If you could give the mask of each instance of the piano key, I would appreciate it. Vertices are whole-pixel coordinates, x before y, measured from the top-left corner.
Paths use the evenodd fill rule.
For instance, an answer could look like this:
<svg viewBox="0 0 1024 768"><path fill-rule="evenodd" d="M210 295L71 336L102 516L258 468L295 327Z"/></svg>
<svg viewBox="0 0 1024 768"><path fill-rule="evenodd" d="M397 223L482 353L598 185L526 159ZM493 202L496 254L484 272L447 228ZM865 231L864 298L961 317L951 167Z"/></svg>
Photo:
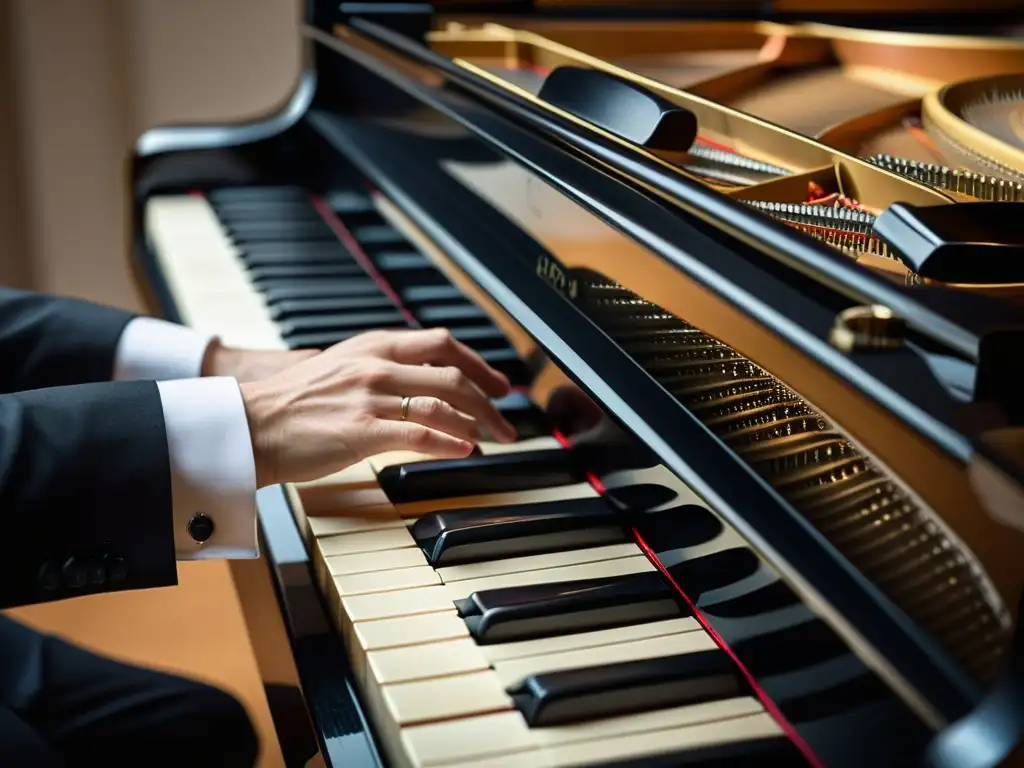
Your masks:
<svg viewBox="0 0 1024 768"><path fill-rule="evenodd" d="M806 765L806 761L783 735L779 727L769 715L762 713L681 728L673 728L612 738L596 738L589 741L550 747L541 752L542 759L552 768L574 768L581 765L596 768L670 768L681 766L769 765L784 768Z"/></svg>
<svg viewBox="0 0 1024 768"><path fill-rule="evenodd" d="M470 580L477 580L497 576L558 568L639 556L643 554L631 538L607 545L573 549L558 549L546 553L486 560L458 565L450 565L437 568L437 572L447 584ZM414 533L415 525L409 531Z"/></svg>
<svg viewBox="0 0 1024 768"><path fill-rule="evenodd" d="M590 498L520 506L438 512L420 518L410 530L433 566L475 559L509 557L558 549L570 549L631 540L623 530L618 511L601 498Z"/></svg>
<svg viewBox="0 0 1024 768"><path fill-rule="evenodd" d="M437 271L432 262L422 255L414 251L410 252L396 251L384 251L376 254L371 258L377 268L386 273L398 271L423 270Z"/></svg>
<svg viewBox="0 0 1024 768"><path fill-rule="evenodd" d="M646 659L635 659L594 668L588 667L529 675L511 694L517 708L532 727L541 727L622 715L634 712L699 703L710 700L736 697L745 692L745 685L729 655L717 650Z"/></svg>
<svg viewBox="0 0 1024 768"><path fill-rule="evenodd" d="M360 334L362 330L352 330L350 331L339 331L295 333L287 341L288 349L326 349Z"/></svg>
<svg viewBox="0 0 1024 768"><path fill-rule="evenodd" d="M394 571L417 567L428 567L427 561L420 550L413 548L403 548L381 552L369 552L357 554L349 554L323 557L329 575L338 577L383 571Z"/></svg>
<svg viewBox="0 0 1024 768"><path fill-rule="evenodd" d="M394 503L429 500L462 495L463 496L500 492L528 490L570 484L582 479L578 470L573 464L571 452L562 449L491 456L476 456L463 459L443 460L387 467L379 473L380 485Z"/></svg>
<svg viewBox="0 0 1024 768"><path fill-rule="evenodd" d="M506 690L518 689L530 675L583 668L594 668L626 662L678 655L714 652L729 657L718 649L713 639L702 630L697 630L642 638L636 640L592 647L583 647L536 656L532 656L495 662L493 668Z"/></svg>
<svg viewBox="0 0 1024 768"><path fill-rule="evenodd" d="M515 385L528 383L532 378L525 363L520 357L518 352L512 347L483 350L478 353L490 366L502 373Z"/></svg>
<svg viewBox="0 0 1024 768"><path fill-rule="evenodd" d="M277 321L292 317L318 316L324 314L372 309L389 309L394 307L393 302L382 293L375 295L369 295L340 298L305 299L296 299L277 302L269 310L270 316Z"/></svg>
<svg viewBox="0 0 1024 768"><path fill-rule="evenodd" d="M316 241L332 242L337 240L335 232L320 218L310 221L289 221L259 220L239 221L232 223L225 223L225 229L233 241L241 245L251 243L284 243Z"/></svg>
<svg viewBox="0 0 1024 768"><path fill-rule="evenodd" d="M405 526L401 528L384 528L375 530L355 532L334 536L329 536L317 539L320 551L324 557L384 551L416 546L414 541Z"/></svg>
<svg viewBox="0 0 1024 768"><path fill-rule="evenodd" d="M484 350L507 347L508 342L503 332L495 326L491 325L480 325L482 326L458 327L451 329L452 336L456 339L476 350Z"/></svg>
<svg viewBox="0 0 1024 768"><path fill-rule="evenodd" d="M670 584L656 570L629 575L565 583L555 582L501 589L478 591L457 606L468 630L479 644L506 642L576 632L597 630L688 615Z"/></svg>
<svg viewBox="0 0 1024 768"><path fill-rule="evenodd" d="M729 699L599 720L591 722L537 729L530 729L518 713L508 712L411 727L402 731L402 742L414 766L477 765L509 768L514 765L533 766L544 765L544 747L589 742L596 739L609 740L622 736L679 729L698 724L729 720L762 713L761 704L751 697ZM522 758L523 763L503 762ZM498 755L492 759L487 755Z"/></svg>
<svg viewBox="0 0 1024 768"><path fill-rule="evenodd" d="M407 245L406 241L399 231L389 224L382 223L380 224L364 224L351 229L352 236L358 243L365 246L378 247L389 245L401 247Z"/></svg>
<svg viewBox="0 0 1024 768"><path fill-rule="evenodd" d="M284 348L284 343L261 303L253 291L234 247L227 238L208 202L197 196L160 196L149 199L145 212L145 230L157 263L174 298L183 322L199 330L219 335L225 344L246 348Z"/></svg>
<svg viewBox="0 0 1024 768"><path fill-rule="evenodd" d="M694 619L686 619L648 624L635 627L625 627L606 632L584 633L521 643L480 647L465 635L436 642L420 638L403 646L386 649L364 649L369 677L378 686L488 670L496 662L522 658L541 657L564 652L598 648L652 638L679 635L685 632L702 631ZM426 626L427 631L436 631L436 627Z"/></svg>
<svg viewBox="0 0 1024 768"><path fill-rule="evenodd" d="M339 190L328 193L325 197L325 202L332 211L339 216L344 218L376 212L376 208L371 197L362 191L356 190Z"/></svg>
<svg viewBox="0 0 1024 768"><path fill-rule="evenodd" d="M372 621L357 622L354 626L353 643L363 654L388 649L415 646L469 637L464 624L453 610L441 612Z"/></svg>
<svg viewBox="0 0 1024 768"><path fill-rule="evenodd" d="M281 301L316 297L323 298L331 297L374 296L380 294L380 288L371 278L355 279L298 285L290 285L279 287L267 287L264 292L268 303L276 303Z"/></svg>
<svg viewBox="0 0 1024 768"><path fill-rule="evenodd" d="M587 481L574 484L554 487L468 496L463 496L404 503L394 505L400 515L407 518L417 518L428 513L445 509L465 509L481 507L530 503L539 503L556 500L593 497L599 496L592 486Z"/></svg>
<svg viewBox="0 0 1024 768"><path fill-rule="evenodd" d="M450 284L440 284L436 285L416 285L405 288L399 292L403 304L412 307L421 304L439 304L447 302L460 302L465 301L465 296L459 288Z"/></svg>
<svg viewBox="0 0 1024 768"><path fill-rule="evenodd" d="M452 608L452 601L444 585L423 587L371 595L362 595L343 598L341 602L346 622L351 623L443 612L450 612Z"/></svg>
<svg viewBox="0 0 1024 768"><path fill-rule="evenodd" d="M361 330L369 330L388 327L403 327L407 325L403 314L397 309L357 312L353 311L321 315L296 317L280 321L278 325L282 336L287 341L291 336L312 332Z"/></svg>
<svg viewBox="0 0 1024 768"><path fill-rule="evenodd" d="M649 659L664 655L666 650L675 647L677 656L704 651L711 642L702 632L685 632L676 634L497 663L493 669L476 669L480 660L466 658L473 649L471 641L464 639L437 644L447 646L438 656L428 655L424 646L416 646L424 652L424 658L437 659L430 673L449 668L456 672L403 682L383 683L374 676L381 671L395 675L421 673L407 651L381 651L369 659L366 674L369 689L381 698L389 725L404 727L416 724L510 709L515 702L506 691L535 671L569 669L585 664L595 666L594 675L600 675L599 667L631 659ZM376 656L389 655L393 658L397 654L403 657L382 671L375 662ZM520 676L516 670L529 670ZM615 682L610 674L607 681Z"/></svg>
<svg viewBox="0 0 1024 768"><path fill-rule="evenodd" d="M244 201L221 203L214 203L214 209L219 219L224 222L243 222L257 220L263 221L268 219L294 221L306 221L321 220L320 216L310 201L295 200L271 203L255 201Z"/></svg>
<svg viewBox="0 0 1024 768"><path fill-rule="evenodd" d="M398 516L392 507L389 512L380 512L370 515L312 516L307 518L311 534L316 538L334 536L342 534L365 532L389 529L407 529L404 520ZM418 549L409 550L422 558L422 551ZM352 557L356 554L337 555L337 557ZM329 560L335 559L330 555L323 555Z"/></svg>
<svg viewBox="0 0 1024 768"><path fill-rule="evenodd" d="M424 327L459 325L471 325L487 318L486 313L480 308L468 302L460 304L425 305L415 310L414 315Z"/></svg>
<svg viewBox="0 0 1024 768"><path fill-rule="evenodd" d="M302 187L294 186L242 186L221 188L208 191L206 195L213 204L228 204L242 202L263 202L268 203L298 201L309 202L310 194L308 190Z"/></svg>
<svg viewBox="0 0 1024 768"><path fill-rule="evenodd" d="M516 573L512 573L462 580L446 584L445 588L453 602L466 599L475 592L487 590L553 582L579 581L651 571L656 569L645 556L639 554L634 556L611 558L602 561Z"/></svg>
<svg viewBox="0 0 1024 768"><path fill-rule="evenodd" d="M323 264L327 265L353 263L357 263L340 241L329 241L283 243L248 243L239 248L240 257L249 268L304 264L311 265Z"/></svg>
<svg viewBox="0 0 1024 768"><path fill-rule="evenodd" d="M541 450L551 450L562 448L561 443L554 437L548 434L534 437L526 437L513 443L499 443L487 441L481 441L477 446L482 455L491 455L527 452Z"/></svg>
<svg viewBox="0 0 1024 768"><path fill-rule="evenodd" d="M391 592L441 584L441 580L437 572L428 565L342 575L333 577L333 586L337 595L344 597Z"/></svg>
<svg viewBox="0 0 1024 768"><path fill-rule="evenodd" d="M366 273L357 262L340 262L336 264L292 264L251 267L248 271L249 276L253 283L258 284L271 281L284 279L365 277Z"/></svg>
<svg viewBox="0 0 1024 768"><path fill-rule="evenodd" d="M639 623L585 632L572 632L533 639L485 645L476 644L480 652L492 664L499 662L541 656L623 643L690 632L703 632L701 626L694 618L679 616L659 621Z"/></svg>

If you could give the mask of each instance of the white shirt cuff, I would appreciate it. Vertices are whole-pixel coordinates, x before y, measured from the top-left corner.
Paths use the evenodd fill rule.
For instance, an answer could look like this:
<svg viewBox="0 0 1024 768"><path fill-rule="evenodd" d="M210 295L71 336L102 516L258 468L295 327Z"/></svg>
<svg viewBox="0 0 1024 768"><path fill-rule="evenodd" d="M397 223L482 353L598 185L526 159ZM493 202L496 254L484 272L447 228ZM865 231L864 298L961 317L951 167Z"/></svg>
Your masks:
<svg viewBox="0 0 1024 768"><path fill-rule="evenodd" d="M236 379L227 377L218 377L157 382L165 420L171 472L175 547L178 560L213 559L248 559L258 557L255 465L245 408ZM190 532L190 524L197 515L205 515L213 525L212 535L203 542L197 542Z"/></svg>
<svg viewBox="0 0 1024 768"><path fill-rule="evenodd" d="M199 377L207 348L214 337L180 325L148 317L137 317L128 322L119 340L116 350L113 378L117 380L169 380Z"/></svg>

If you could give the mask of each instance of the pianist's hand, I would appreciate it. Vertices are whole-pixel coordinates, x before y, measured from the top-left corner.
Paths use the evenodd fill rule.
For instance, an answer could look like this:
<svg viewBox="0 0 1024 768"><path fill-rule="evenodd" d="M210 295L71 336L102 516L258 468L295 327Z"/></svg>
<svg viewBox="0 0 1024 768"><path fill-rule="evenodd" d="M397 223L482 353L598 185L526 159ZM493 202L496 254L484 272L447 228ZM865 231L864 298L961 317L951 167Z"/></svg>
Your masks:
<svg viewBox="0 0 1024 768"><path fill-rule="evenodd" d="M441 329L413 331L375 331L352 338L265 379L239 384L249 420L259 486L316 479L384 451L408 449L448 458L466 457L481 437L482 426L497 440L514 441L515 430L498 412L489 399L509 393L508 378L488 366L477 354ZM402 399L410 396L407 420L401 421Z"/></svg>
<svg viewBox="0 0 1024 768"><path fill-rule="evenodd" d="M210 345L202 364L202 376L223 376L232 377L241 382L252 381L268 377L318 354L317 350L251 350L228 347L215 340Z"/></svg>

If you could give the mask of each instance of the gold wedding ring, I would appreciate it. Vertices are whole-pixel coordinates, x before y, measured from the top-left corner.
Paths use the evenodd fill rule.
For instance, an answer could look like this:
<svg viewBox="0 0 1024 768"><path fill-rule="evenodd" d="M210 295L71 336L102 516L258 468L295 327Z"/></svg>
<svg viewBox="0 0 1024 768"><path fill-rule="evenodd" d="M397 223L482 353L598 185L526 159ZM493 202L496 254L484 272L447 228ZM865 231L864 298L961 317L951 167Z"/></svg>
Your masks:
<svg viewBox="0 0 1024 768"><path fill-rule="evenodd" d="M407 396L402 398L401 407L400 420L403 421L407 420L411 398Z"/></svg>

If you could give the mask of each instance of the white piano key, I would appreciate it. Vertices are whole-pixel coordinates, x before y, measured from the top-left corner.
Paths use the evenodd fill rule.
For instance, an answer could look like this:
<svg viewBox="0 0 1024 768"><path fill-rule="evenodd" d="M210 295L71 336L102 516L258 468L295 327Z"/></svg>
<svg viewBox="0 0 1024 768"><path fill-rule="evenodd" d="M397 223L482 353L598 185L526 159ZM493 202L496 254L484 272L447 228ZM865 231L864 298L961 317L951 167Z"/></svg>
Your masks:
<svg viewBox="0 0 1024 768"><path fill-rule="evenodd" d="M418 768L486 766L544 766L546 748L585 743L595 740L612 741L623 737L684 728L700 724L730 721L763 713L762 705L753 697L739 697L730 699L597 720L582 723L531 729L517 712L506 712L439 723L412 726L402 730L402 742L411 763ZM738 734L741 741L746 735L742 725Z"/></svg>
<svg viewBox="0 0 1024 768"><path fill-rule="evenodd" d="M611 545L487 561L442 567L437 570L445 584L461 581L575 565L579 565L642 555L642 551L633 543Z"/></svg>
<svg viewBox="0 0 1024 768"><path fill-rule="evenodd" d="M497 677L489 670L473 673L385 686L378 689L385 705L390 722L400 727L421 723L512 709L512 701Z"/></svg>
<svg viewBox="0 0 1024 768"><path fill-rule="evenodd" d="M618 558L606 561L501 575L455 582L443 586L453 601L465 599L475 592L484 590L568 581L576 581L625 575L655 570L655 568L643 554L630 557Z"/></svg>
<svg viewBox="0 0 1024 768"><path fill-rule="evenodd" d="M368 595L436 585L441 583L439 576L429 565L339 576L333 577L333 585L335 590L342 598L359 595Z"/></svg>
<svg viewBox="0 0 1024 768"><path fill-rule="evenodd" d="M691 750L782 735L781 729L767 713L759 713L740 717L683 727L580 742L545 748L541 753L545 762L553 768L573 768L599 762L671 753L683 750Z"/></svg>
<svg viewBox="0 0 1024 768"><path fill-rule="evenodd" d="M414 548L404 548L382 552L373 552L334 556L325 558L325 564L331 576L338 577L385 571L395 571L415 567L430 567L422 550Z"/></svg>
<svg viewBox="0 0 1024 768"><path fill-rule="evenodd" d="M622 643L570 650L562 652L496 662L493 668L505 689L515 688L529 675L592 666L599 666L637 660L717 650L717 646L712 638L703 631L690 631L676 634L652 637Z"/></svg>
<svg viewBox="0 0 1024 768"><path fill-rule="evenodd" d="M251 283L235 248L231 243L206 200L197 196L156 196L146 203L144 227L158 265L185 324L220 336L224 343L233 346L253 348L285 348L284 343L261 298Z"/></svg>
<svg viewBox="0 0 1024 768"><path fill-rule="evenodd" d="M398 549L409 547L415 547L415 542L408 530L404 528L390 528L337 535L318 538L317 543L323 558L340 555L349 555Z"/></svg>

